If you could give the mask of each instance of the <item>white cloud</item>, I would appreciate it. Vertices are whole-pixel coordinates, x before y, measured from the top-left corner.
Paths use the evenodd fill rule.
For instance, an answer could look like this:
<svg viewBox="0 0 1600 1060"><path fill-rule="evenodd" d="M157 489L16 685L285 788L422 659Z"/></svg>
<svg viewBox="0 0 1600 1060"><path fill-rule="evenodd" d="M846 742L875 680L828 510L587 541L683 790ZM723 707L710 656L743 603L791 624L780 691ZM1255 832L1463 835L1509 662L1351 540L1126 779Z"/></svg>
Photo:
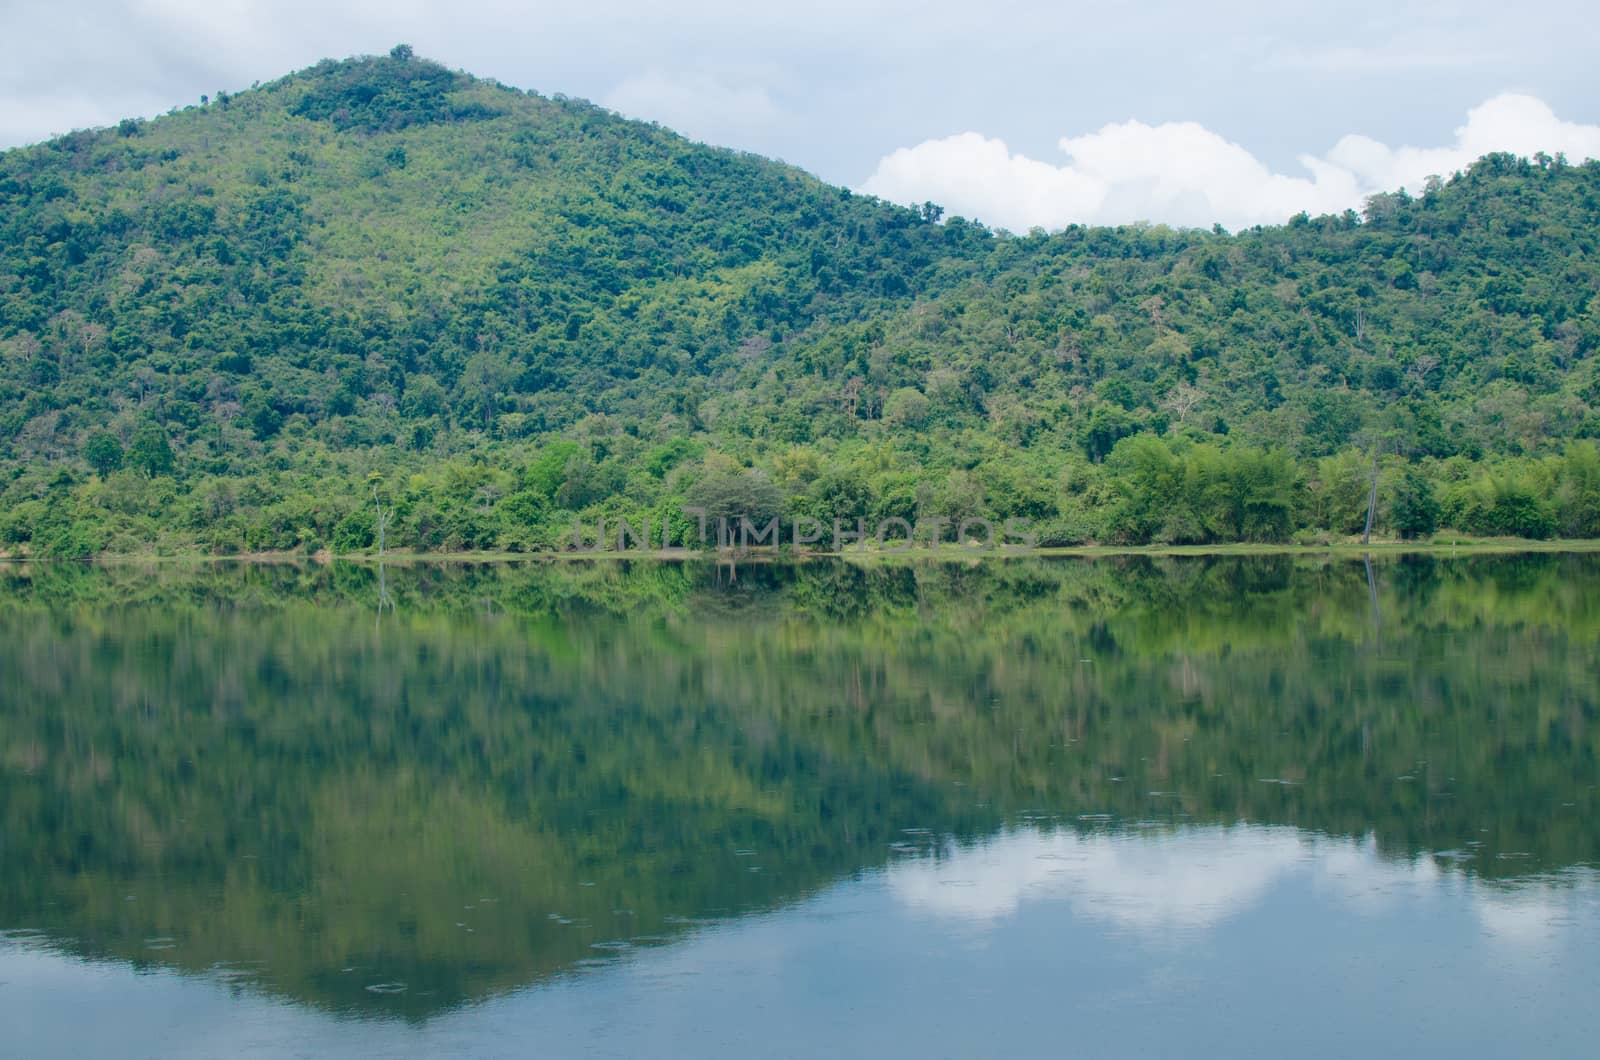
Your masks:
<svg viewBox="0 0 1600 1060"><path fill-rule="evenodd" d="M1069 161L1059 166L1012 152L1003 141L968 132L898 150L882 159L860 190L897 202L940 202L948 211L1021 232L1033 227L1059 228L1072 223L1116 224L1144 220L1191 227L1221 223L1231 228L1280 222L1301 211L1317 214L1360 208L1366 195L1403 187L1419 191L1427 175L1448 175L1493 151L1564 153L1573 161L1600 156L1600 126L1561 121L1541 99L1504 93L1472 109L1449 145L1435 148L1391 147L1363 135L1344 136L1325 156L1300 155L1306 175L1277 174L1244 148L1194 122L1148 125L1138 121L1108 124L1096 132L1058 142Z"/></svg>

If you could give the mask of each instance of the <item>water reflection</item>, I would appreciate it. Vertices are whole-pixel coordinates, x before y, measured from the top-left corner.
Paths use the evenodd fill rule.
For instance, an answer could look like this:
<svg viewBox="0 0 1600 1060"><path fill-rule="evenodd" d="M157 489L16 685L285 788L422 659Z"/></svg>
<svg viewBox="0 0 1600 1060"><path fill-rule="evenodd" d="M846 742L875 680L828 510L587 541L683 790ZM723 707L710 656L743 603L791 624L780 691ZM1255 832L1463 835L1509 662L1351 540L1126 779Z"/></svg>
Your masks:
<svg viewBox="0 0 1600 1060"><path fill-rule="evenodd" d="M397 1042L492 1025L485 1012L545 1010L593 990L657 1013L644 977L667 975L685 1012L712 1001L667 971L713 948L759 937L827 981L858 974L812 949L812 933L878 971L916 979L917 954L986 946L1093 992L1100 980L1041 955L1016 925L1042 924L1099 948L1118 938L1135 949L1105 959L1131 976L1188 977L1219 953L1268 962L1276 939L1311 930L1303 976L1330 977L1340 932L1385 923L1392 960L1436 967L1403 946L1446 947L1492 989L1512 949L1556 969L1574 938L1593 938L1600 730L1596 730L1600 560L1544 554L1459 560L1029 562L866 568L839 563L739 568L605 563L492 567L3 568L0 582L0 923L6 942L0 1001L12 1013L49 1011L49 982L119 983L109 993L210 991L218 1014L245 1005L274 1027L338 1027L323 1018L400 1019ZM736 994L789 982L797 972L772 955L748 983L703 979ZM893 1002L928 1009L951 991L980 989L976 977ZM801 1015L777 996L763 1001L769 1023ZM576 1003L565 1027L592 1046ZM1034 990L994 969L995 989Z"/></svg>
<svg viewBox="0 0 1600 1060"><path fill-rule="evenodd" d="M908 908L946 921L983 927L1017 914L1026 902L1063 901L1077 919L1098 921L1152 941L1200 936L1250 911L1293 880L1306 883L1326 903L1349 915L1376 915L1408 904L1449 902L1471 910L1487 937L1514 947L1541 946L1557 937L1557 928L1571 924L1575 911L1595 903L1596 878L1592 869L1575 869L1547 876L1492 883L1462 871L1456 852L1413 858L1383 858L1374 838L1335 838L1283 827L1216 826L1179 829L1164 833L1012 829L973 844L956 846L944 856L894 863L886 873L890 892Z"/></svg>
<svg viewBox="0 0 1600 1060"><path fill-rule="evenodd" d="M1600 965L1600 886L1592 869L1570 870L1555 877L1491 882L1428 859L1388 859L1369 841L1321 837L1292 828L1241 826L1118 831L1024 826L985 839L896 855L885 868L856 875L766 914L701 922L668 947L629 950L606 962L416 1023L335 1016L314 1007L287 1005L223 970L191 976L69 957L37 938L0 940L0 1008L18 1030L9 1043L29 1057L119 1055L131 1041L158 1055L524 1056L839 1055L974 1055L1076 1051L1099 1057L1158 1055L1295 1055L1585 1056L1594 1034L1588 987ZM107 1018L85 1022L85 1005Z"/></svg>

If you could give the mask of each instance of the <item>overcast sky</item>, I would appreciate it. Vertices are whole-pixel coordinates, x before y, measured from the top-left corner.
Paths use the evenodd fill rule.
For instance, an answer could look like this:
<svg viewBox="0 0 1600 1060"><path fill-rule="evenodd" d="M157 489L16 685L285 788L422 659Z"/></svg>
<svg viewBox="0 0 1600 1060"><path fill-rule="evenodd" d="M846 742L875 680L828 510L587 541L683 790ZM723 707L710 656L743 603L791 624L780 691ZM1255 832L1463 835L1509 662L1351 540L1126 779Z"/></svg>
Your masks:
<svg viewBox="0 0 1600 1060"><path fill-rule="evenodd" d="M959 213L1011 228L1135 220L1236 226L1354 205L1368 192L1447 172L1488 149L1566 151L1571 157L1600 156L1599 23L1581 2L1276 2L1026 3L1009 0L816 0L765 6L730 0L596 2L361 0L0 0L0 147L135 115L151 116L219 89L236 90L332 56L379 52L405 40L421 55L516 86L588 98L629 115L658 120L695 138L779 157L833 181L907 202L932 198Z"/></svg>

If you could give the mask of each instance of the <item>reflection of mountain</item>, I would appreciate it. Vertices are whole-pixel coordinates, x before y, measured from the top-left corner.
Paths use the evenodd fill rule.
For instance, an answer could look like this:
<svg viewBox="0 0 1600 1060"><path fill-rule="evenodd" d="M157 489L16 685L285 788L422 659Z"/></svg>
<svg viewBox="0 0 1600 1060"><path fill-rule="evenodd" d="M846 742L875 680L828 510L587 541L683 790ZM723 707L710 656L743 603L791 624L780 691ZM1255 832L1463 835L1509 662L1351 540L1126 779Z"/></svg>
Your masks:
<svg viewBox="0 0 1600 1060"><path fill-rule="evenodd" d="M732 584L708 567L595 565L390 569L394 614L375 615L376 573L358 567L176 570L11 569L0 597L0 816L0 928L35 927L76 951L199 970L223 963L278 993L319 1004L418 1016L690 930L696 920L787 903L842 875L883 864L913 828L971 840L1027 815L1209 825L1286 824L1329 836L1365 836L1424 872L1438 850L1470 878L1525 877L1600 858L1595 668L1600 626L1600 561L1548 556L1379 564L1380 642L1362 565L1271 560L1042 562L864 570L838 563L742 568ZM1219 877L1194 881L1192 909L1108 880L1125 852L1084 825L1080 890L1196 925L1305 852L1296 833L1265 832L1238 889ZM996 911L1022 874L1002 865L991 885Z"/></svg>

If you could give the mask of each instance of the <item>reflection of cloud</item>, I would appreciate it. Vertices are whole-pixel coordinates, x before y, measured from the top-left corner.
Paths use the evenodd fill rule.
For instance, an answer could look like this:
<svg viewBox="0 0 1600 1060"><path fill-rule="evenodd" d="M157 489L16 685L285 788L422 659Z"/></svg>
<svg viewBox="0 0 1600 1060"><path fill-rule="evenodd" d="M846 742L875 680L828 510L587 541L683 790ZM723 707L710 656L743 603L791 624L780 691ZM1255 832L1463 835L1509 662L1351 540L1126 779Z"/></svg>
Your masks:
<svg viewBox="0 0 1600 1060"><path fill-rule="evenodd" d="M890 891L903 904L923 914L987 925L1012 916L1027 902L1065 899L1077 914L1155 937L1172 931L1209 928L1260 903L1276 887L1298 877L1363 916L1392 912L1398 902L1429 902L1448 889L1460 889L1490 940L1520 947L1548 943L1563 920L1570 921L1580 903L1597 903L1596 877L1590 872L1576 873L1565 882L1539 880L1509 887L1443 871L1431 857L1403 860L1383 858L1372 839L1346 840L1312 837L1291 827L1197 827L1170 833L1079 834L1071 831L1009 831L978 845L953 847L941 858L899 861L886 874Z"/></svg>
<svg viewBox="0 0 1600 1060"><path fill-rule="evenodd" d="M889 870L892 893L911 906L941 916L986 922L1013 915L1022 902L1041 897L1066 897L1080 914L1113 921L1137 931L1205 927L1258 900L1278 878L1293 871L1306 852L1293 830L1198 829L1160 836L1011 832L975 848L958 848L944 859L898 863Z"/></svg>
<svg viewBox="0 0 1600 1060"><path fill-rule="evenodd" d="M1446 177L1487 153L1566 153L1573 162L1600 156L1600 126L1562 121L1541 99L1506 93L1473 108L1449 145L1435 147L1389 146L1362 135L1343 136L1324 156L1301 155L1306 175L1276 173L1243 147L1192 121L1151 125L1136 121L1107 124L1097 131L1059 141L1067 161L1058 165L1013 153L1004 141L968 132L898 150L882 159L862 190L891 200L914 203L932 199L956 213L1021 231L1034 227L1059 228L1072 223L1112 224L1146 220L1196 227L1219 222L1231 227L1280 222L1303 210L1314 215L1361 208L1367 195L1403 187L1419 193L1429 175Z"/></svg>
<svg viewBox="0 0 1600 1060"><path fill-rule="evenodd" d="M1379 854L1375 840L1370 837L1362 841L1325 840L1318 842L1311 863L1314 884L1320 892L1330 894L1360 914L1375 915L1390 910L1403 898L1427 898L1445 882L1445 874L1433 859L1425 857L1409 860L1385 859Z"/></svg>
<svg viewBox="0 0 1600 1060"><path fill-rule="evenodd" d="M1481 925L1490 938L1510 949L1543 952L1558 934L1561 927L1574 922L1582 906L1590 907L1583 915L1591 917L1596 913L1594 888L1571 885L1593 877L1584 875L1565 882L1542 880L1515 887L1478 887L1474 911Z"/></svg>

